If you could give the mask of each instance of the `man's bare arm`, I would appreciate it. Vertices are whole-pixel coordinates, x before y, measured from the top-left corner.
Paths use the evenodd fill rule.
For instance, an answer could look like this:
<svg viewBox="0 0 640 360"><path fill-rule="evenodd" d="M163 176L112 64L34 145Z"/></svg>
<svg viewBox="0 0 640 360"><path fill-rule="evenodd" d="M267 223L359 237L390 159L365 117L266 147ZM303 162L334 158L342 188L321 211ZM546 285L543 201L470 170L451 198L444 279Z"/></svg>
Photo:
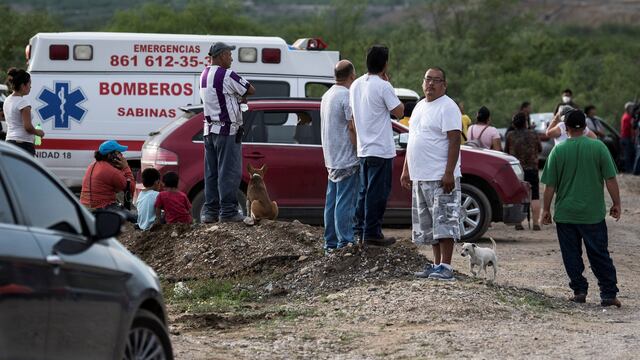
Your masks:
<svg viewBox="0 0 640 360"><path fill-rule="evenodd" d="M401 102L398 106L391 110L391 114L397 119L399 120L403 118L404 114L404 106Z"/></svg>
<svg viewBox="0 0 640 360"><path fill-rule="evenodd" d="M610 210L610 216L614 217L618 221L621 215L621 202L619 192L619 188L616 177L611 178L606 180L606 186L609 193L613 202L613 204Z"/></svg>
<svg viewBox="0 0 640 360"><path fill-rule="evenodd" d="M354 121L352 118L348 123L349 138L352 144L355 146L357 145L357 135L355 127Z"/></svg>

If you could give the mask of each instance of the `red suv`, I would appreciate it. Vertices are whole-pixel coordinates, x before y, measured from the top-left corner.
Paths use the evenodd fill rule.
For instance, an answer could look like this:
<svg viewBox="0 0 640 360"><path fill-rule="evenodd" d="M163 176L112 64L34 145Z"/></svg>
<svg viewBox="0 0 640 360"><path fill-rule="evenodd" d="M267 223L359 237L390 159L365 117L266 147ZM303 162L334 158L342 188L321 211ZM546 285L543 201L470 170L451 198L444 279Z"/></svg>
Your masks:
<svg viewBox="0 0 640 360"><path fill-rule="evenodd" d="M265 180L271 199L277 201L281 219L296 219L313 224L322 224L327 178L322 152L320 132L320 101L308 99L262 99L248 102L248 111L244 112L245 131L242 148L243 164L243 178L238 194L240 207L245 205L244 197L249 176L245 169L247 162L258 167L266 163L268 168ZM463 146L461 151L462 183L462 202L464 215L465 241L472 241L483 235L491 222L520 223L526 215L525 205L529 202L529 185L523 181L523 171L517 159L503 153ZM183 114L180 118L157 131L152 133L143 146L141 163L142 168L155 167L162 173L173 171L178 172L180 179L179 189L187 194L193 205L193 218L200 219L199 213L204 201L204 151L202 130L203 124L202 105L182 108ZM408 128L393 121L393 128L397 151L397 156L394 161L394 178L385 216L385 224L411 224L411 193L401 187L399 180L405 156Z"/></svg>

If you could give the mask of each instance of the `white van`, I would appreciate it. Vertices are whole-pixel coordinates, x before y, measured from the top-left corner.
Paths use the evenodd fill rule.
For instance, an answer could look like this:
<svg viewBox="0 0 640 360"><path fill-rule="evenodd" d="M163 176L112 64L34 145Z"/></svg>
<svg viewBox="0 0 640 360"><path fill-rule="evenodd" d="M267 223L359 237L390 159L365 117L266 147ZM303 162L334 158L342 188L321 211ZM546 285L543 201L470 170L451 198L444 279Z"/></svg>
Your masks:
<svg viewBox="0 0 640 360"><path fill-rule="evenodd" d="M213 43L219 41L234 45L232 69L251 81L256 89L256 97L300 97L317 96L333 84L333 71L340 54L335 51L321 51L326 45L319 39L302 39L290 46L281 38L269 37L113 33L40 33L32 37L26 49L28 69L32 77L32 89L28 100L32 106L34 123L41 123L46 135L37 151L37 157L70 187L79 188L85 171L93 157L93 153L104 140L115 139L130 148L126 155L133 167L138 167L141 147L148 134L176 118L178 107L201 102L199 95L199 76L207 62L207 53Z"/></svg>

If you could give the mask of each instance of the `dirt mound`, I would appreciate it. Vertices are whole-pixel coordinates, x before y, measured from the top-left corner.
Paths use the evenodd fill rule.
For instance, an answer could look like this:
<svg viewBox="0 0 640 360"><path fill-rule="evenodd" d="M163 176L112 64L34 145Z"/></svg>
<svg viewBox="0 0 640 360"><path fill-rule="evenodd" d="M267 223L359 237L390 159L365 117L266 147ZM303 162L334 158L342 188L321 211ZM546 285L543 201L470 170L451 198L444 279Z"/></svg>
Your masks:
<svg viewBox="0 0 640 360"><path fill-rule="evenodd" d="M403 240L390 247L365 247L355 246L339 250L325 257L323 250L323 229L302 224L298 222L264 221L256 226L248 227L243 224L230 223L211 225L196 224L192 225L164 225L152 231L144 232L127 229L119 239L127 248L156 270L160 276L170 281L210 278L225 279L242 279L255 291L272 295L305 295L339 290L364 281L369 282L392 278L402 278L423 267L427 260L409 240Z"/></svg>
<svg viewBox="0 0 640 360"><path fill-rule="evenodd" d="M163 225L149 232L127 231L119 239L128 249L141 258L163 277L169 280L197 279L214 277L221 278L232 278L259 273L267 273L274 270L286 271L302 257L312 258L321 256L322 230L296 222L291 223L263 221L259 226L249 227L241 223L228 223L216 225L190 224Z"/></svg>

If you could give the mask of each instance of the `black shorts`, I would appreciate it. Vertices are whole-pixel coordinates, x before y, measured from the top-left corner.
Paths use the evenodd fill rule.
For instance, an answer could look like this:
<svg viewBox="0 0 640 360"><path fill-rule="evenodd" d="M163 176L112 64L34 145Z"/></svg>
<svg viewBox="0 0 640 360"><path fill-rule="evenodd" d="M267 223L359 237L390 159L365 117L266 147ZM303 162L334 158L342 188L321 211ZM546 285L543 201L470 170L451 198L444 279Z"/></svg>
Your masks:
<svg viewBox="0 0 640 360"><path fill-rule="evenodd" d="M5 142L15 145L28 152L30 155L35 156L36 152L34 143L16 141L14 140L8 140Z"/></svg>
<svg viewBox="0 0 640 360"><path fill-rule="evenodd" d="M534 200L539 200L540 198L539 185L539 178L538 173L540 172L536 169L525 169L524 172L524 180L530 184L531 188L531 199Z"/></svg>

